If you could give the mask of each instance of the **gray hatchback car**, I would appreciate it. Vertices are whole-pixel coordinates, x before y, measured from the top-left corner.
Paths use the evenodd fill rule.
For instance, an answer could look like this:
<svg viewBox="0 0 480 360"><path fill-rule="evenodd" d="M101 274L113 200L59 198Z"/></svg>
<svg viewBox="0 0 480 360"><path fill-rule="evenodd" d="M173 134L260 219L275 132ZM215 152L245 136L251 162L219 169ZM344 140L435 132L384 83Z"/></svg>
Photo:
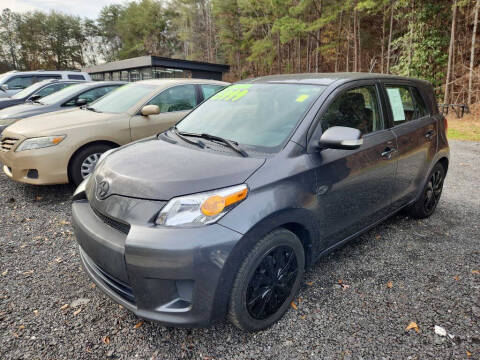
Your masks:
<svg viewBox="0 0 480 360"><path fill-rule="evenodd" d="M87 272L102 291L140 317L178 326L204 326L227 316L239 328L250 332L264 328L281 318L300 287L305 270L319 258L404 208L416 219L431 216L439 201L449 162L449 149L446 136L446 120L439 114L431 84L421 80L372 74L304 74L263 77L234 84L203 103L167 132L110 151L102 157L95 171L74 193L73 218L82 261Z"/></svg>

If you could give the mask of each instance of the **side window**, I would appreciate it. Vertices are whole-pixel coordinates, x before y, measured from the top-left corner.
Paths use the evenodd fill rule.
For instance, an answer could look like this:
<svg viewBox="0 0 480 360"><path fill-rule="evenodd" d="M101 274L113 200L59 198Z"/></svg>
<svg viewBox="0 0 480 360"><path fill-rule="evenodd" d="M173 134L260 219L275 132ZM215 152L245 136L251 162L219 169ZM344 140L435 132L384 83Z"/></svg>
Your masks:
<svg viewBox="0 0 480 360"><path fill-rule="evenodd" d="M109 92L115 88L117 87L115 86L103 86L105 87L101 87L89 90L77 96L77 97L70 100L62 106L74 106L77 100L80 99L86 99L88 104L89 103L101 97Z"/></svg>
<svg viewBox="0 0 480 360"><path fill-rule="evenodd" d="M416 88L405 86L395 86L386 86L387 93L394 120L394 125L400 124L426 116L428 112L425 102Z"/></svg>
<svg viewBox="0 0 480 360"><path fill-rule="evenodd" d="M31 85L35 82L35 80L33 76L16 76L18 77L14 77L6 82L5 84L7 85L9 90L16 90L23 89Z"/></svg>
<svg viewBox="0 0 480 360"><path fill-rule="evenodd" d="M350 127L358 129L364 134L379 130L384 129L383 119L379 110L377 91L375 86L371 85L355 88L347 91L337 97L322 117L321 121L322 131L334 126L341 126Z"/></svg>
<svg viewBox="0 0 480 360"><path fill-rule="evenodd" d="M85 80L84 76L82 75L78 75L72 74L74 75L68 75L68 79L77 80Z"/></svg>
<svg viewBox="0 0 480 360"><path fill-rule="evenodd" d="M420 118L421 118L428 115L430 113L429 112L423 98L417 88L413 87L410 88L410 89L413 95L413 96L415 103L415 112L414 117L415 119Z"/></svg>
<svg viewBox="0 0 480 360"><path fill-rule="evenodd" d="M158 105L161 113L167 112L182 111L191 109L197 105L195 89L195 85L182 85L167 89L149 101L147 105Z"/></svg>
<svg viewBox="0 0 480 360"><path fill-rule="evenodd" d="M224 88L224 86L218 85L208 85L204 84L206 85L200 85L202 92L204 100L208 99L216 93Z"/></svg>
<svg viewBox="0 0 480 360"><path fill-rule="evenodd" d="M48 79L61 79L61 75L57 74L46 74L42 75L38 75L36 76L37 80L35 81L40 81Z"/></svg>
<svg viewBox="0 0 480 360"><path fill-rule="evenodd" d="M37 95L41 97L44 97L58 91L63 88L64 88L64 84L54 84L52 85L46 86L35 93L34 95Z"/></svg>

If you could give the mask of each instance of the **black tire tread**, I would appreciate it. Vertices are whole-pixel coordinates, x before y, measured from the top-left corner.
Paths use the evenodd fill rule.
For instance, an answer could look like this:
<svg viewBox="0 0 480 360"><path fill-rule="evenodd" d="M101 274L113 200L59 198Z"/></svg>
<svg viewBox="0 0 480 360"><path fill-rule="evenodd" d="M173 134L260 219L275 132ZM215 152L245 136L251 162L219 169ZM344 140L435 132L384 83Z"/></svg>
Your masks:
<svg viewBox="0 0 480 360"><path fill-rule="evenodd" d="M418 219L422 219L430 217L435 212L436 208L430 214L426 213L423 205L424 201L425 193L425 189L432 174L439 168L441 168L443 179L445 178L445 170L443 165L439 162L434 166L429 174L421 194L418 200L410 206L407 210L409 215L413 218Z"/></svg>

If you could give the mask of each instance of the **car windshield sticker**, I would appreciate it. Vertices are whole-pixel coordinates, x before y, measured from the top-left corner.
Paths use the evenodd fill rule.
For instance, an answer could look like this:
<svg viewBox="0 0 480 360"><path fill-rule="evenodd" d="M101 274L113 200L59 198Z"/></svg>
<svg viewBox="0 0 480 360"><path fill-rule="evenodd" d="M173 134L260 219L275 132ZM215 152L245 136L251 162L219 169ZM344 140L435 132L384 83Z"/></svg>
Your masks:
<svg viewBox="0 0 480 360"><path fill-rule="evenodd" d="M296 100L296 102L303 102L307 99L308 99L310 95L304 94L300 95L299 95Z"/></svg>
<svg viewBox="0 0 480 360"><path fill-rule="evenodd" d="M235 101L236 101L242 98L246 95L247 95L249 90L252 86L251 84L237 84L229 87L215 95L211 98L212 100Z"/></svg>
<svg viewBox="0 0 480 360"><path fill-rule="evenodd" d="M387 88L387 91L392 111L395 123L396 122L405 120L405 114L402 100L399 88Z"/></svg>

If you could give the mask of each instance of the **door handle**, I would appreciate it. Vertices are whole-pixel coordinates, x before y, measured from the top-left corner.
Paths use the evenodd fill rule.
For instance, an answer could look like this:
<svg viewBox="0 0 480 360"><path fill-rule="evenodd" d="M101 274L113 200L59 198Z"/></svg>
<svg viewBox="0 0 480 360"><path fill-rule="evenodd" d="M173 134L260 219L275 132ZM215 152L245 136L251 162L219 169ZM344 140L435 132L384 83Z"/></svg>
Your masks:
<svg viewBox="0 0 480 360"><path fill-rule="evenodd" d="M435 131L433 130L429 130L426 134L425 132L425 137L427 140L431 140L435 134Z"/></svg>
<svg viewBox="0 0 480 360"><path fill-rule="evenodd" d="M382 157L388 160L391 159L391 158L393 154L396 150L395 148L391 147L387 147L381 154Z"/></svg>

